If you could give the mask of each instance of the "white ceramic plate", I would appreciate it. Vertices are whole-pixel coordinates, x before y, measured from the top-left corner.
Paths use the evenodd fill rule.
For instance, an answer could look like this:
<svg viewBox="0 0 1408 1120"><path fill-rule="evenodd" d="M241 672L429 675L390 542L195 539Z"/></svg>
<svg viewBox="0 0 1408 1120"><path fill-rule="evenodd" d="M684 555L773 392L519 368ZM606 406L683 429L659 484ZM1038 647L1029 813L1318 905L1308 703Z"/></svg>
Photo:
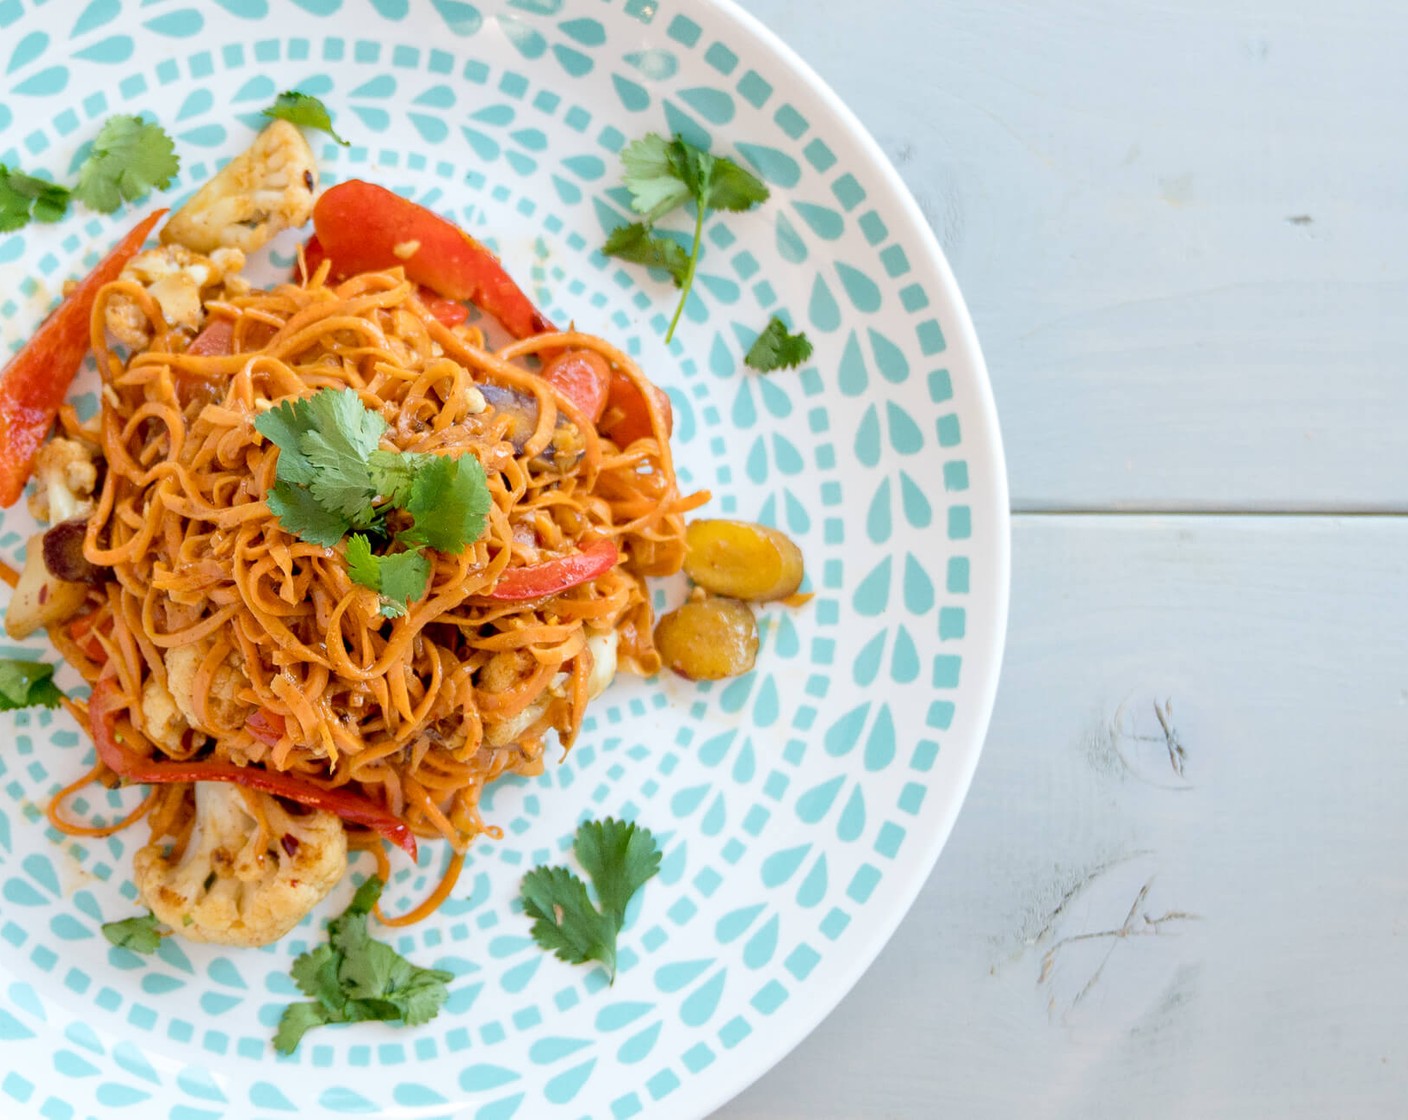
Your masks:
<svg viewBox="0 0 1408 1120"><path fill-rule="evenodd" d="M287 967L348 901L348 883L278 946L247 952L168 941L152 959L109 947L97 925L135 910L127 869L143 828L103 841L75 841L47 830L39 806L83 768L91 747L65 714L4 716L0 772L0 1115L261 1118L346 1113L404 1117L702 1117L770 1067L826 1015L881 949L931 869L966 792L990 713L1004 632L1008 573L1007 502L997 422L978 346L954 281L918 210L874 143L828 90L771 34L726 3L643 0L335 0L48 4L11 0L0 7L0 161L64 178L108 113L149 112L177 137L184 172L162 203L178 200L246 144L273 95L294 86L325 98L352 148L316 140L326 179L370 177L446 212L488 241L552 316L624 343L673 397L682 475L716 495L711 511L777 523L802 544L816 598L802 609L769 608L757 672L710 688L670 679L618 684L598 703L573 755L538 779L500 783L483 802L505 839L477 844L455 897L430 920L390 939L415 960L456 972L448 1009L418 1030L371 1024L317 1031L290 1060L275 1057L268 1040L292 989ZM667 283L595 253L607 230L627 220L617 150L650 130L679 131L758 170L774 191L764 208L708 221L699 283L673 345L661 341L675 294ZM610 813L637 818L664 841L664 868L632 909L618 981L555 961L534 946L514 898L525 869L564 857L578 819ZM90 264L154 199L104 220L88 213L0 238L0 351L18 348L51 304L62 281ZM803 371L756 375L740 358L773 312L808 331L817 353ZM401 870L388 895L411 899L430 886L444 852L427 843L422 868ZM13 563L33 524L19 506L0 519L0 550ZM79 386L80 407L95 408L91 380ZM288 238L265 269L287 268ZM18 651L53 656L38 640Z"/></svg>

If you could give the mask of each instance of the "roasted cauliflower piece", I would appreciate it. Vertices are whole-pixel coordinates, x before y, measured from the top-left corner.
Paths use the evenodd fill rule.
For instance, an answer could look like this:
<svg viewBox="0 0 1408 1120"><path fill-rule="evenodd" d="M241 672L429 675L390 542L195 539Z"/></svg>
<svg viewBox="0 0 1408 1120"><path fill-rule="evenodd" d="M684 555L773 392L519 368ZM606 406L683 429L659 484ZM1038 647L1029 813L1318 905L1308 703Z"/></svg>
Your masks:
<svg viewBox="0 0 1408 1120"><path fill-rule="evenodd" d="M202 782L195 784L196 820L183 852L173 862L162 837L157 837L134 856L134 880L144 904L176 933L192 940L253 947L273 942L293 928L340 880L347 868L347 838L339 817L316 809L295 817L274 798L256 793L270 829L263 837L240 788L230 783Z"/></svg>
<svg viewBox="0 0 1408 1120"><path fill-rule="evenodd" d="M216 248L207 257L179 244L169 244L139 253L125 267L119 279L136 281L145 287L158 304L168 325L185 329L194 334L204 322L203 296L220 283L230 284L244 267L245 254L236 248ZM144 348L151 340L151 325L134 299L118 294L107 303L105 323L108 329L121 343L135 350Z"/></svg>
<svg viewBox="0 0 1408 1120"><path fill-rule="evenodd" d="M27 502L30 512L37 520L56 523L76 518L86 518L93 510L93 495L97 482L96 449L81 441L56 436L41 447L36 458L34 472L35 490Z"/></svg>
<svg viewBox="0 0 1408 1120"><path fill-rule="evenodd" d="M218 734L222 729L236 723L244 710L237 696L243 680L238 668L228 658L216 668L212 676L205 704L207 715L222 726L209 726L196 715L195 682L199 670L211 648L213 642L206 640L168 650L164 656L168 688L175 707L186 724L208 734Z"/></svg>
<svg viewBox="0 0 1408 1120"><path fill-rule="evenodd" d="M170 754L178 755L183 753L183 737L190 726L176 704L171 692L154 677L149 677L143 687L140 708L144 731L148 737Z"/></svg>
<svg viewBox="0 0 1408 1120"><path fill-rule="evenodd" d="M235 247L247 254L260 248L282 230L303 225L311 215L318 178L314 155L298 128L286 121L276 119L263 130L248 150L233 160L168 220L160 235L164 244L180 244L201 253L211 253L221 247Z"/></svg>
<svg viewBox="0 0 1408 1120"><path fill-rule="evenodd" d="M613 681L617 670L617 650L619 643L619 633L613 629L599 633L589 633L585 643L593 658L592 669L588 683L588 698L594 699L601 695Z"/></svg>

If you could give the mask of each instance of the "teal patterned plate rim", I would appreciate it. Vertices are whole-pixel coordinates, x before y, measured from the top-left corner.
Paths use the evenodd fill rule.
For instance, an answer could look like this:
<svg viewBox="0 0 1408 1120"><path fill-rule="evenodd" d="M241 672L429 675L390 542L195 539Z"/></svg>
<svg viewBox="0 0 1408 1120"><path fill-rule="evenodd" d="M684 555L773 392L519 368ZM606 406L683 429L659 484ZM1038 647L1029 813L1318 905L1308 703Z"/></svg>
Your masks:
<svg viewBox="0 0 1408 1120"><path fill-rule="evenodd" d="M875 958L922 886L951 829L976 766L996 690L1006 623L1010 547L1006 480L995 408L974 329L940 248L898 175L856 119L789 49L749 16L723 0L0 0L0 163L67 178L107 114L147 112L176 136L184 167L159 204L176 204L247 144L273 95L292 86L325 98L352 147L314 140L325 178L370 177L448 214L491 243L552 316L619 341L672 396L681 478L715 494L709 511L778 524L802 544L814 599L802 609L766 609L758 670L733 682L620 681L596 703L573 754L537 778L500 782L482 802L504 839L476 845L454 897L427 923L387 933L402 952L455 974L445 1011L413 1031L372 1024L315 1031L291 1059L272 1054L271 1029L294 993L287 968L351 896L347 882L279 945L242 951L168 941L149 959L108 945L97 926L135 911L128 869L138 834L77 841L49 830L42 806L81 771L92 749L65 713L15 714L0 729L0 1116L203 1119L354 1115L454 1120L707 1115L769 1068L823 1019ZM666 280L600 256L604 233L627 219L617 152L644 132L673 130L735 156L768 181L774 197L758 211L708 221L698 283L672 345L662 341L675 293ZM598 970L568 967L535 948L515 896L525 869L564 858L578 820L613 813L641 820L662 839L663 869L631 907L615 986ZM84 212L59 225L0 236L0 356L16 351L56 299L63 279L82 272L155 198L106 219ZM800 371L759 376L741 358L772 313L808 331L817 353ZM418 866L399 868L387 892L404 903L428 888L446 854L428 843ZM21 505L0 515L0 556L14 563L34 525ZM91 796L74 809L100 818L132 803L132 791ZM289 266L297 238L284 236L261 266L270 278ZM53 656L39 640L0 644L0 656ZM81 414L97 408L91 368L74 390ZM683 588L664 583L657 603L675 602Z"/></svg>

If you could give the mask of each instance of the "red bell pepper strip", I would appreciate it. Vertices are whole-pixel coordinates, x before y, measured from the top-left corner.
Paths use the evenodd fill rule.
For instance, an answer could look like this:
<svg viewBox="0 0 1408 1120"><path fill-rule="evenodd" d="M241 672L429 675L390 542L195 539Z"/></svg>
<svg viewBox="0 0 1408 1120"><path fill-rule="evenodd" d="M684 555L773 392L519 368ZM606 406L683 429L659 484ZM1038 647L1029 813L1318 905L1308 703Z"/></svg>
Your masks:
<svg viewBox="0 0 1408 1120"><path fill-rule="evenodd" d="M447 327L453 327L468 320L468 309L463 302L442 296L424 284L418 284L418 297L434 318ZM304 267L310 278L326 258L328 254L315 234L304 244ZM330 279L336 281L348 278L341 274L334 275L330 269ZM302 282L302 274L295 267L294 278L296 282Z"/></svg>
<svg viewBox="0 0 1408 1120"><path fill-rule="evenodd" d="M117 702L118 683L114 677L99 679L89 701L89 724L99 759L119 777L139 783L189 783L205 781L229 782L333 813L345 821L374 830L406 851L414 859L418 851L415 837L406 824L360 794L340 789L327 789L293 776L253 766L245 767L218 760L164 762L135 757L119 744L117 723L121 707Z"/></svg>
<svg viewBox="0 0 1408 1120"><path fill-rule="evenodd" d="M106 284L117 279L126 263L138 252L153 227L167 211L159 209L132 229L40 326L31 339L0 372L0 506L9 507L18 500L32 472L34 460L90 347L90 318L98 292Z"/></svg>
<svg viewBox="0 0 1408 1120"><path fill-rule="evenodd" d="M547 362L540 371L541 377L553 385L578 407L594 423L600 420L608 402L608 393L612 370L607 362L600 354L590 350L565 350Z"/></svg>
<svg viewBox="0 0 1408 1120"><path fill-rule="evenodd" d="M106 658L106 652L94 631L99 614L96 609L76 618L67 625L68 634L91 661L102 663ZM105 620L105 624L98 632L105 635L110 634L113 628L113 623L110 616Z"/></svg>
<svg viewBox="0 0 1408 1120"><path fill-rule="evenodd" d="M377 185L360 180L350 180L327 189L314 206L313 220L320 249L333 261L333 274L338 277L402 266L407 277L452 300L469 300L497 319L516 338L523 338L555 329L505 271L496 256L473 237L439 215Z"/></svg>
<svg viewBox="0 0 1408 1120"><path fill-rule="evenodd" d="M624 448L637 439L651 437L653 433L646 401L636 383L619 370L612 369L606 411L606 423L602 428L602 432ZM664 423L664 435L667 439L672 434L673 424L672 408L667 393L652 384L650 390Z"/></svg>
<svg viewBox="0 0 1408 1120"><path fill-rule="evenodd" d="M233 352L233 341L234 325L227 319L213 319L194 339L186 351L188 355L207 356L227 356Z"/></svg>
<svg viewBox="0 0 1408 1120"><path fill-rule="evenodd" d="M591 543L579 553L559 557L540 563L506 570L491 590L480 593L481 597L499 601L525 601L553 595L594 579L614 567L619 559L618 547L612 539L603 538Z"/></svg>

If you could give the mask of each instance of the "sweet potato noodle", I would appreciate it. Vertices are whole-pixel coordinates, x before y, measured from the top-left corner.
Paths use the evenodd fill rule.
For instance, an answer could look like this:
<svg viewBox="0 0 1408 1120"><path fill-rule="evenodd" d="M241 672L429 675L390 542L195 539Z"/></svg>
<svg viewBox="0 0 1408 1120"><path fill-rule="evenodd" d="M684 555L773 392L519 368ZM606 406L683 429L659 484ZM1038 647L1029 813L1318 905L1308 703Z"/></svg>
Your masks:
<svg viewBox="0 0 1408 1120"><path fill-rule="evenodd" d="M582 722L595 662L589 638L615 633L618 665L644 675L658 670L645 577L676 572L683 559L684 513L705 497L680 495L661 413L633 360L599 338L575 332L541 335L491 352L475 327L446 327L431 317L399 270L368 274L328 287L324 268L308 282L207 301L208 316L232 326L231 354L188 354L189 338L165 325L159 308L139 284L108 284L93 313L92 344L104 379L100 423L105 475L83 547L88 561L112 569L77 625L52 628L54 642L90 683L114 677L123 707L122 749L156 759L214 759L289 773L321 785L359 790L422 836L443 836L459 855L485 827L476 807L483 786L505 773L537 774L550 728L569 748ZM341 550L310 544L285 531L263 500L274 481L278 450L255 430L253 419L282 398L306 396L324 387L350 387L389 423L382 445L417 453L476 456L484 465L493 502L484 535L458 556L427 551L433 566L428 592L399 619L382 618L376 592L351 582ZM568 349L593 349L641 388L654 433L621 449L523 360ZM588 582L534 602L502 602L485 596L507 570L582 551L603 538L619 546L620 563ZM103 327L106 303L120 295L138 303L152 324L153 343L125 360L108 347ZM158 786L135 815L148 815L154 834L184 845L195 812L189 786ZM184 690L196 728L170 742L144 698L154 681L164 690ZM486 404L479 385L510 389L520 419ZM370 834L353 834L354 847L380 847ZM521 421L535 409L536 423L525 441ZM90 777L111 778L100 764Z"/></svg>

